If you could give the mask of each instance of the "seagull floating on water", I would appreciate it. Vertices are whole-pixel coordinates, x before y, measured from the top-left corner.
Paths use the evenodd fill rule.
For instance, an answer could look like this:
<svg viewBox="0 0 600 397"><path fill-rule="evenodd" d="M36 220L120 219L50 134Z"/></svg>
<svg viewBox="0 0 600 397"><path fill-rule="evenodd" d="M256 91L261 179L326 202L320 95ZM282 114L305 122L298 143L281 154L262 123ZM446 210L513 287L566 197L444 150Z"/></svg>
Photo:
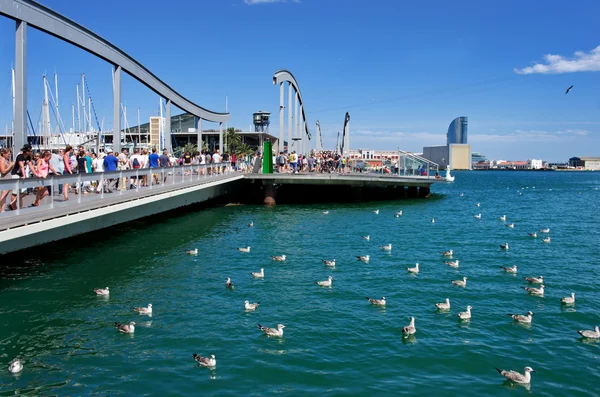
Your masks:
<svg viewBox="0 0 600 397"><path fill-rule="evenodd" d="M450 308L451 307L449 298L446 298L445 304L444 302L440 303L436 303L435 305L437 309L442 310L449 310Z"/></svg>
<svg viewBox="0 0 600 397"><path fill-rule="evenodd" d="M561 303L564 304L574 304L575 302L575 294L576 293L572 292L570 297L565 297L561 298Z"/></svg>
<svg viewBox="0 0 600 397"><path fill-rule="evenodd" d="M464 193L460 193L460 195L458 196L463 197L464 195Z"/></svg>
<svg viewBox="0 0 600 397"><path fill-rule="evenodd" d="M187 254L190 255L198 255L198 248L194 248L196 249L186 251Z"/></svg>
<svg viewBox="0 0 600 397"><path fill-rule="evenodd" d="M509 228L514 228L515 226L515 224L513 223L508 224L504 225Z"/></svg>
<svg viewBox="0 0 600 397"><path fill-rule="evenodd" d="M401 216L403 215L403 211L401 210L396 212L395 211L394 215L396 218Z"/></svg>
<svg viewBox="0 0 600 397"><path fill-rule="evenodd" d="M365 235L367 236L361 236L362 239L366 241L370 241L370 235Z"/></svg>
<svg viewBox="0 0 600 397"><path fill-rule="evenodd" d="M453 254L453 250L448 250L450 251L445 251L441 252L441 255L444 256L451 257Z"/></svg>
<svg viewBox="0 0 600 397"><path fill-rule="evenodd" d="M146 307L137 307L133 308L133 310L141 314L152 314L152 304L148 304L148 306Z"/></svg>
<svg viewBox="0 0 600 397"><path fill-rule="evenodd" d="M14 373L12 374L18 373L23 370L23 365L20 359L16 358L14 358L9 364L9 365L8 369L10 373Z"/></svg>
<svg viewBox="0 0 600 397"><path fill-rule="evenodd" d="M379 306L385 306L386 304L386 299L387 298L383 297L380 299L375 299L367 297L366 298L371 304Z"/></svg>
<svg viewBox="0 0 600 397"><path fill-rule="evenodd" d="M445 261L444 263L449 266L454 268L458 268L459 266L459 260L454 260L456 261Z"/></svg>
<svg viewBox="0 0 600 397"><path fill-rule="evenodd" d="M527 315L508 314L508 316L512 317L514 321L521 323L531 324L532 322L533 312L529 311L528 310Z"/></svg>
<svg viewBox="0 0 600 397"><path fill-rule="evenodd" d="M324 213L325 215L329 214L329 211L323 211L323 215Z"/></svg>
<svg viewBox="0 0 600 397"><path fill-rule="evenodd" d="M529 233L527 234L533 238L537 238L537 233L535 232L531 233Z"/></svg>
<svg viewBox="0 0 600 397"><path fill-rule="evenodd" d="M419 263L417 263L416 262L415 267L410 267L405 269L410 273L417 274L419 273Z"/></svg>
<svg viewBox="0 0 600 397"><path fill-rule="evenodd" d="M501 266L501 267L505 272L510 273L517 273L517 265L513 265L512 267L505 267Z"/></svg>
<svg viewBox="0 0 600 397"><path fill-rule="evenodd" d="M368 262L369 262L370 258L369 254L364 256L355 256L357 257L359 261Z"/></svg>
<svg viewBox="0 0 600 397"><path fill-rule="evenodd" d="M216 360L215 355L211 355L209 359L209 357L203 357L194 353L192 358L202 366L205 367L215 367L216 365Z"/></svg>
<svg viewBox="0 0 600 397"><path fill-rule="evenodd" d="M254 226L254 222L252 220L248 225L249 227L253 227Z"/></svg>
<svg viewBox="0 0 600 397"><path fill-rule="evenodd" d="M243 303L245 303L245 310L252 311L256 310L260 304L260 302L253 303L249 303L249 301L247 300Z"/></svg>
<svg viewBox="0 0 600 397"><path fill-rule="evenodd" d="M536 277L523 277L524 280L531 284L541 284L545 281L544 280L543 276L540 276Z"/></svg>
<svg viewBox="0 0 600 397"><path fill-rule="evenodd" d="M542 240L544 244L545 243L550 243L551 241L551 239L549 235L548 237L547 237Z"/></svg>
<svg viewBox="0 0 600 397"><path fill-rule="evenodd" d="M501 215L503 216L499 217L499 220L505 222L506 220L506 215Z"/></svg>
<svg viewBox="0 0 600 397"><path fill-rule="evenodd" d="M249 253L251 248L250 246L246 246L248 247L244 247L238 248L238 251L242 252Z"/></svg>
<svg viewBox="0 0 600 397"><path fill-rule="evenodd" d="M286 255L282 255L278 256L271 256L271 259L274 261L286 261Z"/></svg>
<svg viewBox="0 0 600 397"><path fill-rule="evenodd" d="M480 203L479 202L475 204L475 206L480 207Z"/></svg>
<svg viewBox="0 0 600 397"><path fill-rule="evenodd" d="M232 289L234 288L234 284L232 283L230 278L228 276L226 279L226 288Z"/></svg>
<svg viewBox="0 0 600 397"><path fill-rule="evenodd" d="M473 216L473 217L477 219L481 219L482 218L482 214L480 213Z"/></svg>
<svg viewBox="0 0 600 397"><path fill-rule="evenodd" d="M379 213L379 209L377 209L373 211L375 215L376 213L378 216Z"/></svg>
<svg viewBox="0 0 600 397"><path fill-rule="evenodd" d="M457 286L466 287L467 279L467 277L463 277L463 280L452 280L451 282L452 284Z"/></svg>
<svg viewBox="0 0 600 397"><path fill-rule="evenodd" d="M545 287L542 283L539 288L531 287L521 287L525 290L530 294L532 295L543 296L544 294L544 289Z"/></svg>
<svg viewBox="0 0 600 397"><path fill-rule="evenodd" d="M335 259L329 260L322 259L322 261L326 266L335 267L336 263L336 261Z"/></svg>
<svg viewBox="0 0 600 397"><path fill-rule="evenodd" d="M258 323L258 328L268 336L272 336L281 337L283 336L283 329L286 327L282 324L277 324L277 328L273 328L265 327L259 324Z"/></svg>
<svg viewBox="0 0 600 397"><path fill-rule="evenodd" d="M435 223L435 219L433 217L431 220L431 223Z"/></svg>
<svg viewBox="0 0 600 397"><path fill-rule="evenodd" d="M380 246L381 249L385 251L391 251L392 249L392 245L391 243L389 244L384 246Z"/></svg>
<svg viewBox="0 0 600 397"><path fill-rule="evenodd" d="M600 339L600 331L599 326L595 326L594 330L581 330L577 331L580 335L586 338L593 339Z"/></svg>
<svg viewBox="0 0 600 397"><path fill-rule="evenodd" d="M404 337L412 335L416 333L415 322L415 318L411 316L410 319L410 323L409 325L402 328L402 332Z"/></svg>
<svg viewBox="0 0 600 397"><path fill-rule="evenodd" d="M109 294L109 287L104 288L106 289L94 289L94 292L98 295L104 296L108 296Z"/></svg>
<svg viewBox="0 0 600 397"><path fill-rule="evenodd" d="M260 272L251 272L252 277L259 278L264 278L264 268L261 268Z"/></svg>
<svg viewBox="0 0 600 397"><path fill-rule="evenodd" d="M332 281L333 277L332 276L328 276L328 280L322 281L320 281L316 282L316 284L322 287L331 287L332 285Z"/></svg>
<svg viewBox="0 0 600 397"><path fill-rule="evenodd" d="M546 233L546 234L550 233L550 228L547 228L543 229L538 230L542 233Z"/></svg>
<svg viewBox="0 0 600 397"><path fill-rule="evenodd" d="M498 368L495 368L500 374L508 380L515 383L522 384L529 384L531 381L531 373L535 371L530 367L528 366L524 368L524 374L521 374L515 371L508 371L502 370Z"/></svg>
<svg viewBox="0 0 600 397"><path fill-rule="evenodd" d="M467 306L466 311L457 313L457 317L461 320L470 320L471 318L471 312L472 306Z"/></svg>
<svg viewBox="0 0 600 397"><path fill-rule="evenodd" d="M132 321L128 324L123 324L116 322L115 321L115 326L120 332L125 333L134 333L135 329L135 325L136 323Z"/></svg>
<svg viewBox="0 0 600 397"><path fill-rule="evenodd" d="M503 250L509 250L509 244L506 242L505 244L501 244L500 247Z"/></svg>

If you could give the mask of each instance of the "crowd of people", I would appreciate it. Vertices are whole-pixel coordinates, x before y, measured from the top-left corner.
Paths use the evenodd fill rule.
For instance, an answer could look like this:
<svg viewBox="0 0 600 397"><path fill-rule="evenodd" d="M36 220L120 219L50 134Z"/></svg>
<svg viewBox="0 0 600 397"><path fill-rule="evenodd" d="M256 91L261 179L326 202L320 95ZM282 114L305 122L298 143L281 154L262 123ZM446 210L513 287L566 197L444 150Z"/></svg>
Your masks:
<svg viewBox="0 0 600 397"><path fill-rule="evenodd" d="M282 152L273 156L273 161L275 172L286 173L311 172L320 173L334 173L345 174L350 172L353 167L355 171L362 171L361 167L356 165L352 167L348 158L341 155L333 151L314 151L309 155L297 154L294 150L290 153Z"/></svg>
<svg viewBox="0 0 600 397"><path fill-rule="evenodd" d="M76 149L69 145L62 149L34 151L31 145L26 143L12 162L12 154L9 148L0 148L0 179L46 178L53 175L96 173L136 169L170 167L178 165L210 165L187 171L202 174L219 174L236 168L236 156L225 153L221 155L218 149L212 152L206 151L193 153L184 152L177 158L164 149L160 155L155 147L151 150L135 148L131 154L125 147L119 154L110 149L97 153L80 146ZM64 201L69 200L69 194L111 193L116 189L123 190L162 184L166 181L166 174L161 182L158 172L152 174L151 179L147 175L136 177L127 177L93 181L85 181L78 184L58 184L55 194L62 195ZM53 193L52 186L42 186L34 189L6 190L0 192L0 212L17 209L17 206L23 207L23 199L29 194L35 194L35 199L31 206L38 206L44 198ZM241 160L243 165L245 170L245 161Z"/></svg>

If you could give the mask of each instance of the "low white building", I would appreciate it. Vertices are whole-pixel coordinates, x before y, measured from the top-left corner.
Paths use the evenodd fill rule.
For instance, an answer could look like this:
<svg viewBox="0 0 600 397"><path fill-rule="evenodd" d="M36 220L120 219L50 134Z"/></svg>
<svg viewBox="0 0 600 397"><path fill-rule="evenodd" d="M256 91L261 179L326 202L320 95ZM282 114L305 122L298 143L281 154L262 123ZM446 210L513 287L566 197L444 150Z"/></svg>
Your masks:
<svg viewBox="0 0 600 397"><path fill-rule="evenodd" d="M540 159L530 159L526 162L528 163L528 168L533 170L542 169L543 167L543 161Z"/></svg>

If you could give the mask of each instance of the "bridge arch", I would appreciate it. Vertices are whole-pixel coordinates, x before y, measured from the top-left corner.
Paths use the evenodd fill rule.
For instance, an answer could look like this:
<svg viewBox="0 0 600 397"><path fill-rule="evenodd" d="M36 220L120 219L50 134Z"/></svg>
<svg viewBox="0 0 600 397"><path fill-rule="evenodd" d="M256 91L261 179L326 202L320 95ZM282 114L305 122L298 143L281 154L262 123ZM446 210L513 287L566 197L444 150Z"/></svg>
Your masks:
<svg viewBox="0 0 600 397"><path fill-rule="evenodd" d="M279 133L279 152L284 152L284 109L286 108L284 99L285 93L285 83L288 82L288 152L291 152L292 140L301 140L300 146L293 149L302 154L308 154L310 151L311 135L309 130L304 107L304 103L297 80L290 71L282 69L275 72L273 78L273 84L280 86ZM295 92L294 99L294 105L292 105L292 93ZM292 127L292 117L294 120L294 130ZM294 118L292 115L293 108L295 113ZM302 120L302 125L300 128L300 120Z"/></svg>

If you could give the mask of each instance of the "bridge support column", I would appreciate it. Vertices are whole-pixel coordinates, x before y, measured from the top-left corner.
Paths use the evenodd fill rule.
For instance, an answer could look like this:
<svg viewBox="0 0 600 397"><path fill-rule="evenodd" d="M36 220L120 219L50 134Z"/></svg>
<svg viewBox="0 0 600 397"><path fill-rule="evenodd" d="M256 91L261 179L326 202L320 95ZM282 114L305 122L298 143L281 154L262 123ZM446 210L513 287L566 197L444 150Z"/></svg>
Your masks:
<svg viewBox="0 0 600 397"><path fill-rule="evenodd" d="M295 100L295 111L294 130L294 137L298 137L299 121L299 97L297 92L296 91ZM295 151L298 153L299 151L297 147L294 147Z"/></svg>
<svg viewBox="0 0 600 397"><path fill-rule="evenodd" d="M417 198L418 196L418 187L416 186L408 186L407 191L407 196L410 198Z"/></svg>
<svg viewBox="0 0 600 397"><path fill-rule="evenodd" d="M15 98L13 143L13 160L18 155L20 150L26 142L27 132L27 91L26 87L27 43L27 23L22 21L16 21L16 28L15 57Z"/></svg>
<svg viewBox="0 0 600 397"><path fill-rule="evenodd" d="M220 122L219 125L219 152L222 157L223 154L223 133L222 122Z"/></svg>
<svg viewBox="0 0 600 397"><path fill-rule="evenodd" d="M279 143L278 152L284 152L284 108L285 110L284 101L284 91L285 89L283 81L280 85L280 98L279 121Z"/></svg>
<svg viewBox="0 0 600 397"><path fill-rule="evenodd" d="M292 99L292 93L293 87L291 83L288 83L288 129L287 127L288 137L287 141L288 143L288 153L292 152L291 151L292 139L292 112L293 108Z"/></svg>
<svg viewBox="0 0 600 397"><path fill-rule="evenodd" d="M202 132L202 118L199 118L198 122L197 137L197 143L198 151L201 152L202 152L203 144L203 140L202 142L203 137Z"/></svg>
<svg viewBox="0 0 600 397"><path fill-rule="evenodd" d="M121 83L121 74L122 70L121 66L115 65L113 72L113 150L117 156L121 151Z"/></svg>
<svg viewBox="0 0 600 397"><path fill-rule="evenodd" d="M263 184L264 198L263 203L266 205L275 205L276 203L276 190L274 184L268 181L264 181Z"/></svg>
<svg viewBox="0 0 600 397"><path fill-rule="evenodd" d="M172 137L171 116L171 100L167 99L166 103L166 107L165 130L165 146L168 150L169 153L173 153Z"/></svg>
<svg viewBox="0 0 600 397"><path fill-rule="evenodd" d="M430 197L430 187L428 186L420 186L419 188L419 192L418 194L420 198L426 198Z"/></svg>

